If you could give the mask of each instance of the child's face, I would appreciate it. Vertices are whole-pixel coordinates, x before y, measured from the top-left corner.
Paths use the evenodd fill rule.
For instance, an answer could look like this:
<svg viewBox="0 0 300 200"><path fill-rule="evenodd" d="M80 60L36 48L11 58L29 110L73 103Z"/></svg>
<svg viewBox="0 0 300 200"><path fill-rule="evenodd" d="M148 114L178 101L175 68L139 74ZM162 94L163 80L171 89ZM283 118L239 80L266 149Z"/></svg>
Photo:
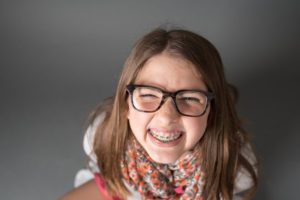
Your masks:
<svg viewBox="0 0 300 200"><path fill-rule="evenodd" d="M151 113L140 112L134 109L129 98L128 99L129 109L128 116L131 129L136 138L154 161L161 163L173 163L194 147L196 144L202 137L206 129L208 116L210 108L208 108L205 114L199 117L189 117L181 115L178 113L170 97L166 101L158 111ZM171 92L184 89L197 89L207 91L207 89L204 83L199 76L194 73L191 63L179 58L176 58L167 54L160 54L148 60L138 75L134 84L139 84L153 86L160 88L163 90ZM180 137L170 142L163 142L157 138L160 136L166 138L167 136L177 138L180 134Z"/></svg>

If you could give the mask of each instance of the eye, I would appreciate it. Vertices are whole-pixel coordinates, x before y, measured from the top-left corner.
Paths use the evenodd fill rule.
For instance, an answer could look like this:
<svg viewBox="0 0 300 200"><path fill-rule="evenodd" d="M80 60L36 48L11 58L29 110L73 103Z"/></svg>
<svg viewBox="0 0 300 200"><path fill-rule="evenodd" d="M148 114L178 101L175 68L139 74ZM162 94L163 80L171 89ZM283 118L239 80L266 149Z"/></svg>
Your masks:
<svg viewBox="0 0 300 200"><path fill-rule="evenodd" d="M201 103L200 99L193 97L182 97L181 100L183 100L187 102L200 103Z"/></svg>
<svg viewBox="0 0 300 200"><path fill-rule="evenodd" d="M142 98L159 98L159 97L153 94L140 94L139 97Z"/></svg>

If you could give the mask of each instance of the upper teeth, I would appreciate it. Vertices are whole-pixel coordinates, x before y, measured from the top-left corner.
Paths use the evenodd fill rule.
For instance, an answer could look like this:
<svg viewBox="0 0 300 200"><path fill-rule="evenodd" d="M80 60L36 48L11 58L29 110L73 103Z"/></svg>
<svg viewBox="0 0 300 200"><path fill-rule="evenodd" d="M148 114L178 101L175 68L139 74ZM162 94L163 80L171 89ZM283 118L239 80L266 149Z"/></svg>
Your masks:
<svg viewBox="0 0 300 200"><path fill-rule="evenodd" d="M169 142L175 140L179 138L181 134L182 133L178 131L170 133L169 133L166 135L164 135L164 133L160 131L152 130L150 130L151 135L155 137L157 139L163 142Z"/></svg>

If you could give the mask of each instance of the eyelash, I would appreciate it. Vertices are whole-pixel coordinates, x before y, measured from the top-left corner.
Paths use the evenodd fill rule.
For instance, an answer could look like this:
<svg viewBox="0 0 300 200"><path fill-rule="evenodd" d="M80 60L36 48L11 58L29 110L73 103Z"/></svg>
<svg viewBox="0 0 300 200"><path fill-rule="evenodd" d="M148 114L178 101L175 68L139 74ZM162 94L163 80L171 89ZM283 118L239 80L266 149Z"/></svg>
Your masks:
<svg viewBox="0 0 300 200"><path fill-rule="evenodd" d="M158 97L152 94L141 94L140 97Z"/></svg>
<svg viewBox="0 0 300 200"><path fill-rule="evenodd" d="M180 98L186 101L191 101L199 103L201 101L199 99L192 97L184 97Z"/></svg>

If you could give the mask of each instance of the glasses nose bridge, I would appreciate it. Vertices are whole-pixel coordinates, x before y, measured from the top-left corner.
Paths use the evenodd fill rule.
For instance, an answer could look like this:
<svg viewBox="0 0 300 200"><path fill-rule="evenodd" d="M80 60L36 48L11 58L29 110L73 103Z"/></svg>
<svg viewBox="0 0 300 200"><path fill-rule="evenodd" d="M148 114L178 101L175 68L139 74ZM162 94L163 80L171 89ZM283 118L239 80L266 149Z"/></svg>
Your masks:
<svg viewBox="0 0 300 200"><path fill-rule="evenodd" d="M168 92L163 92L163 95L161 105L165 103L167 98L170 97L171 97L172 100L175 107L177 108L176 101L176 94L178 93L174 92L176 93Z"/></svg>

